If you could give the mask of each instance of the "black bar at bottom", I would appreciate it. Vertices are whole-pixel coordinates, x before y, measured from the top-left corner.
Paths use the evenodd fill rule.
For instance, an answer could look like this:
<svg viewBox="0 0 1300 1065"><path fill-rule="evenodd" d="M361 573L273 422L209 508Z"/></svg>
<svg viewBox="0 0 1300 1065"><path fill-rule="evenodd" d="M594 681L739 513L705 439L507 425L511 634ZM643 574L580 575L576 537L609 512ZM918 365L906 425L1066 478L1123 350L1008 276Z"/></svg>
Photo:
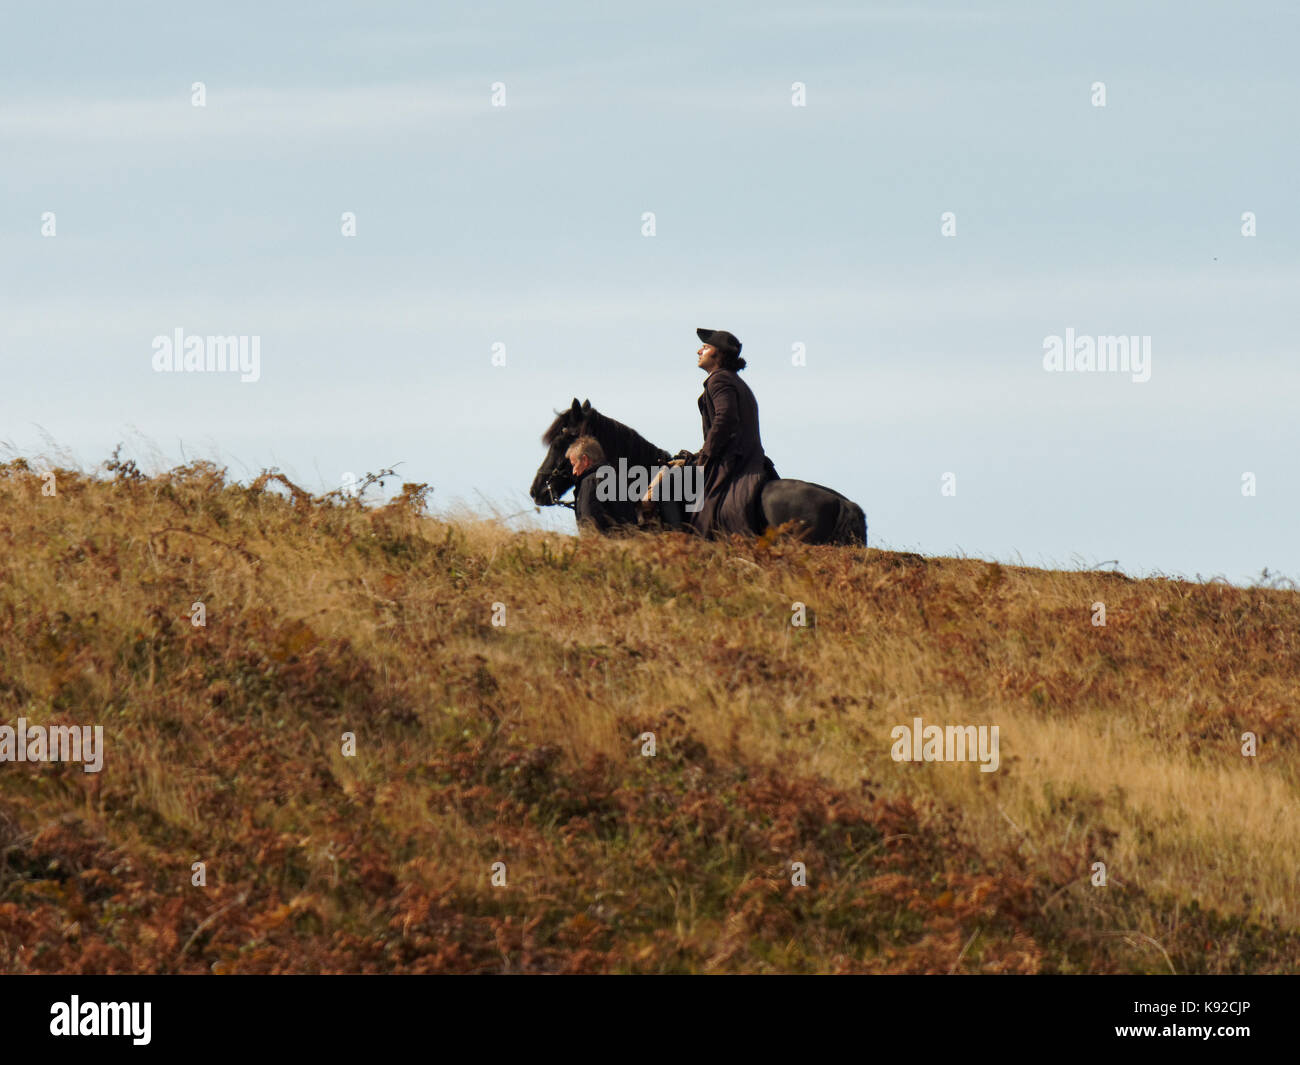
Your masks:
<svg viewBox="0 0 1300 1065"><path fill-rule="evenodd" d="M95 1053L111 1045L128 1053L227 1052L281 1048L336 1057L413 1041L443 1053L464 1039L486 1053L533 1048L591 1049L588 1039L613 1039L599 1044L612 1054L637 1046L651 1054L734 1050L757 1039L768 1052L787 1045L813 1054L837 1044L884 1051L898 1042L928 1051L1027 1047L1113 1050L1130 1043L1138 1052L1204 1049L1215 1054L1285 1050L1293 1045L1293 1002L1299 986L1294 976L1194 977L710 977L703 985L665 977L502 978L351 976L205 977L199 976L7 976L1 980L6 1058L17 1061L22 1050Z"/></svg>

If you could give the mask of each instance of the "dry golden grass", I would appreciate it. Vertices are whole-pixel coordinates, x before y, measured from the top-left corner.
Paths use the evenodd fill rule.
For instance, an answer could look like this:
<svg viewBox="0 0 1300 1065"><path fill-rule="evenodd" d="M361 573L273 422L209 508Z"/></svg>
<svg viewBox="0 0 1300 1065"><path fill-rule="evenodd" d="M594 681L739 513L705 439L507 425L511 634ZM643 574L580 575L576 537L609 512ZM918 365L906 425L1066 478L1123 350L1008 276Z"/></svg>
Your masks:
<svg viewBox="0 0 1300 1065"><path fill-rule="evenodd" d="M712 545L673 535L604 541L509 531L498 522L426 517L417 485L384 509L313 498L269 476L242 488L203 462L151 478L115 462L109 479L56 470L57 495L20 459L0 471L0 722L103 724L108 754L98 776L71 765L0 764L0 969L7 971L529 971L1224 972L1300 970L1296 708L1300 679L1300 597L1289 591L1051 571L772 540ZM1002 768L892 762L890 730L917 717L929 724L999 725ZM813 625L791 626L793 603L806 603ZM1259 755L1242 757L1244 731L1259 734ZM791 862L807 863L807 887L791 885ZM208 886L191 886L193 861L207 863ZM656 757L640 755L644 731L656 733ZM193 602L205 603L206 627L189 623ZM1090 883L1095 861L1106 862L1108 885ZM489 881L496 861L507 863L506 887ZM356 757L341 754L343 732L356 734ZM1106 603L1106 627L1091 624L1095 601Z"/></svg>

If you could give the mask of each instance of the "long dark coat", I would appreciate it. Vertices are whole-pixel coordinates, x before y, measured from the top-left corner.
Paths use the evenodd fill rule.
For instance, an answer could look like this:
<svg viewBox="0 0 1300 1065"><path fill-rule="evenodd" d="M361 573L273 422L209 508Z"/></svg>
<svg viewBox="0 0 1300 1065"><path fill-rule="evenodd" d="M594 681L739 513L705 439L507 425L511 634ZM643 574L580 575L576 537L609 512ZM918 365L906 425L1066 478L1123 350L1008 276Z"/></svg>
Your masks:
<svg viewBox="0 0 1300 1065"><path fill-rule="evenodd" d="M720 369L714 371L706 378L704 391L697 402L702 418L704 441L700 461L704 468L704 501L700 509L691 516L692 526L704 536L735 534L754 535L763 531L760 496L763 484L779 475L763 450L760 437L757 402L750 388L735 372Z"/></svg>

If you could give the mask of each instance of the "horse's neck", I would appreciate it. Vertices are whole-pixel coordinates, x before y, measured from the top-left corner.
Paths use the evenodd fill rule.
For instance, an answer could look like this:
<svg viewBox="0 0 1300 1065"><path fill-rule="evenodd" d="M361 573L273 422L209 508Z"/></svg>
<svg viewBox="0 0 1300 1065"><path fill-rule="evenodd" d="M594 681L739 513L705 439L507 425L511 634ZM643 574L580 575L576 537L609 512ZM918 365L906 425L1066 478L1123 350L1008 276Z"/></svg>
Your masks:
<svg viewBox="0 0 1300 1065"><path fill-rule="evenodd" d="M621 458L626 459L629 464L651 465L663 461L667 453L626 426L595 411L594 423L595 433L609 461L616 462Z"/></svg>

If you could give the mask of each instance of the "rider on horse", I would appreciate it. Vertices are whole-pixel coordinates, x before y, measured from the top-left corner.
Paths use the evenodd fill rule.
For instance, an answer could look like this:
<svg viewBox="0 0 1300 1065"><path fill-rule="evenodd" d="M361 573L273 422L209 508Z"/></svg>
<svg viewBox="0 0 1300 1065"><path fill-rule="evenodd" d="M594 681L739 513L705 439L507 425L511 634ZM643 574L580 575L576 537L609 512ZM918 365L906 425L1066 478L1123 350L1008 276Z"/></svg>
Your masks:
<svg viewBox="0 0 1300 1065"><path fill-rule="evenodd" d="M730 331L696 329L702 343L698 351L698 366L706 372L705 386L697 404L701 413L704 441L702 450L692 455L682 452L677 457L704 468L704 503L690 518L696 531L709 538L735 533L750 536L763 532L764 524L760 502L762 488L767 481L779 478L776 469L763 450L760 437L757 401L747 384L737 374L747 363L740 355L741 343Z"/></svg>

